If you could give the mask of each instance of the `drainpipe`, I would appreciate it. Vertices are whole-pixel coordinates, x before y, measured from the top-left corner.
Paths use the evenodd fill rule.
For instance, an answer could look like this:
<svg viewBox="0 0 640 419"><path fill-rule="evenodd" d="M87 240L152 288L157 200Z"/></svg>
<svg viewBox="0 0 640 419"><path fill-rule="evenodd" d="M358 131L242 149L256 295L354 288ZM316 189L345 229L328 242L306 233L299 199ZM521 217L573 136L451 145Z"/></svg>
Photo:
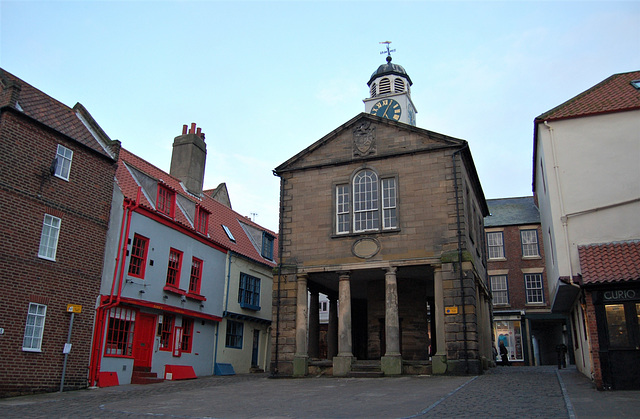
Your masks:
<svg viewBox="0 0 640 419"><path fill-rule="evenodd" d="M465 366L465 373L469 375L468 349L467 334L467 324L465 302L466 296L464 286L464 274L462 268L462 235L460 215L459 192L456 159L456 155L462 152L466 148L468 148L468 142L463 147L453 152L452 157L454 181L454 185L456 205L457 239L458 237L458 261L459 279L461 292L462 302L463 337L463 343Z"/></svg>
<svg viewBox="0 0 640 419"><path fill-rule="evenodd" d="M118 252L114 269L114 275L110 294L108 302L100 304L96 312L96 326L93 339L94 345L92 359L90 363L89 384L92 386L96 384L98 380L102 356L101 356L104 333L104 329L107 322L108 309L116 306L120 303L127 247L131 221L133 211L139 206L141 191L141 187L138 188L136 201L132 202L128 201L123 204L124 211L120 233L118 248ZM113 302L113 296L115 289L115 283L118 278L119 275L117 298Z"/></svg>
<svg viewBox="0 0 640 419"><path fill-rule="evenodd" d="M559 166L557 161L556 144L554 137L554 131L547 121L542 122L549 131L552 152L552 156L558 199L560 206L561 220L563 228L563 232L565 243L565 249L567 253L567 257L569 273L569 279L570 285L580 288L580 286L573 281L573 274L571 256L568 227L568 217L565 211L559 173Z"/></svg>
<svg viewBox="0 0 640 419"><path fill-rule="evenodd" d="M281 291L282 262L283 240L283 223L284 201L284 189L285 179L279 176L275 170L274 170L272 175L280 177L280 201L279 216L278 259L278 281L276 303L276 324L275 343L274 366L269 377L274 378L278 377L279 369L279 346L280 324L280 315L281 301L280 297Z"/></svg>

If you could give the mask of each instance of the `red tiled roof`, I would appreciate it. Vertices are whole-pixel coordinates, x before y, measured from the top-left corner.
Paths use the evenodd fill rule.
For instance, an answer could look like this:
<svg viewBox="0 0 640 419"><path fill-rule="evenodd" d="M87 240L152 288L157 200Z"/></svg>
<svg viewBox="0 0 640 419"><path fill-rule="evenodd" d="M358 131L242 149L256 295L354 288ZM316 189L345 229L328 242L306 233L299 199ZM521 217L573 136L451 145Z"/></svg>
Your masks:
<svg viewBox="0 0 640 419"><path fill-rule="evenodd" d="M581 270L584 284L590 284L640 280L640 241L629 241L612 243L581 246L578 247Z"/></svg>
<svg viewBox="0 0 640 419"><path fill-rule="evenodd" d="M640 90L631 85L632 81L640 79L640 71L622 73L613 75L591 88L564 103L537 117L536 120L552 120L572 118L590 115L631 110L640 109Z"/></svg>
<svg viewBox="0 0 640 419"><path fill-rule="evenodd" d="M196 197L186 192L178 179L151 164L123 148L120 152L120 159L116 175L117 182L126 198L133 200L137 199L138 184L131 170L137 170L156 180L161 180L167 186L183 197L203 207L210 212L209 221L209 238L218 245L256 261L274 267L275 263L262 257L243 228L242 223L274 236L274 259L277 259L277 234L255 223L215 200L205 193L202 197ZM195 232L192 223L178 206L175 212L175 222ZM140 205L154 211L154 205L141 193ZM221 225L227 226L235 239L235 243L229 239Z"/></svg>
<svg viewBox="0 0 640 419"><path fill-rule="evenodd" d="M70 137L101 154L110 156L79 118L75 110L63 104L10 73L0 68L0 88L5 89L8 83L13 83L19 86L19 96L17 102L18 108L11 103L7 95L3 95L4 99L1 101L0 106L10 106L16 109L19 109L26 115L57 131Z"/></svg>

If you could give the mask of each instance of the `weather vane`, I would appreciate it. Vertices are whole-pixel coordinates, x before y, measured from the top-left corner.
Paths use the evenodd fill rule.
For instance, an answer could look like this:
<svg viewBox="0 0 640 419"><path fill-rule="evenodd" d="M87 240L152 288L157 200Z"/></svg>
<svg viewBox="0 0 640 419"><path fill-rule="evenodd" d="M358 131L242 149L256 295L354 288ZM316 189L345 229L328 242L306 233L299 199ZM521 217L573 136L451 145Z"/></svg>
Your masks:
<svg viewBox="0 0 640 419"><path fill-rule="evenodd" d="M378 42L381 44L386 44L386 51L381 51L380 54L384 54L386 52L389 57L391 53L392 52L396 52L396 50L395 49L391 50L389 44L391 44L391 41L384 41L382 42Z"/></svg>

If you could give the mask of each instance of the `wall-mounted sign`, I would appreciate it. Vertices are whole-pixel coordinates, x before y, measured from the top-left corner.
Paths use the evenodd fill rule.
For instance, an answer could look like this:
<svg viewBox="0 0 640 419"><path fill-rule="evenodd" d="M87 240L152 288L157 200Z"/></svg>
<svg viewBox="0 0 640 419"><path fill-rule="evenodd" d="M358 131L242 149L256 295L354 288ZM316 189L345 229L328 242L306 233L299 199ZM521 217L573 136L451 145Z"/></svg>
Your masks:
<svg viewBox="0 0 640 419"><path fill-rule="evenodd" d="M628 289L624 290L608 290L603 292L603 298L605 301L609 301L613 300L617 301L624 300L632 300L636 299L640 297L640 293L633 289Z"/></svg>
<svg viewBox="0 0 640 419"><path fill-rule="evenodd" d="M82 307L81 305L73 304L67 304L67 308L66 311L70 313L81 313Z"/></svg>
<svg viewBox="0 0 640 419"><path fill-rule="evenodd" d="M456 306L448 306L450 307L445 307L445 314L458 314L458 307Z"/></svg>

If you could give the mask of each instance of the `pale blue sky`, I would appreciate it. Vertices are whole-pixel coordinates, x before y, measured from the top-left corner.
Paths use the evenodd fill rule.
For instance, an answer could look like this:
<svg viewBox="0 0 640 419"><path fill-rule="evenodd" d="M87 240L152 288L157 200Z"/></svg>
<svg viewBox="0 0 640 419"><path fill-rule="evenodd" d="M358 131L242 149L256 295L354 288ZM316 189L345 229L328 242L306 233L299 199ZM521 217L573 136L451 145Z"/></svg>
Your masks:
<svg viewBox="0 0 640 419"><path fill-rule="evenodd" d="M272 169L364 110L368 78L384 60L382 41L392 41L394 63L402 65L413 80L412 99L418 110L417 126L468 141L487 198L531 195L533 119L615 73L640 70L640 2L516 1L409 1L285 1L233 1L0 1L0 66L67 105L82 103L112 139L119 139L125 148L168 171L173 138L181 133L182 125L194 122L205 132L208 151L205 188L213 188L226 181L234 209L244 215L257 213L256 222L278 231L279 178L272 176Z"/></svg>

